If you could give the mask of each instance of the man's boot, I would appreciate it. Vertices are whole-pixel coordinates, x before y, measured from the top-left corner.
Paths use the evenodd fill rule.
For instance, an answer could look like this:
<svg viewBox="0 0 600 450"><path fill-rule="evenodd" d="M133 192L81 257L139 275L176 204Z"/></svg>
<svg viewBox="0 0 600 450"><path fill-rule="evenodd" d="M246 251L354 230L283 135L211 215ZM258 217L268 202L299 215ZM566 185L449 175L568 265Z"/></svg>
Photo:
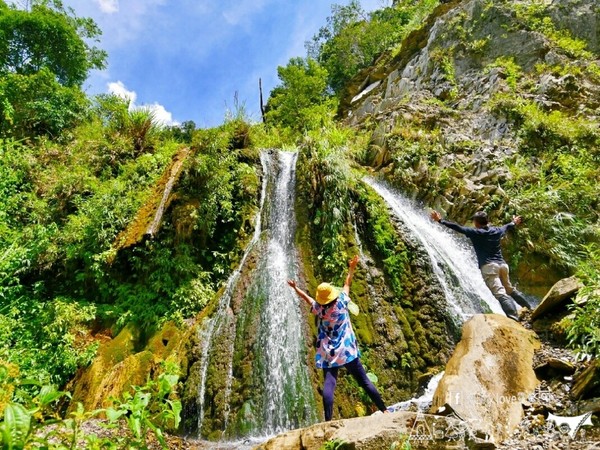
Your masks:
<svg viewBox="0 0 600 450"><path fill-rule="evenodd" d="M499 295L497 298L501 306L507 317L508 317L518 322L519 321L517 311L515 304L513 300L510 296L506 295Z"/></svg>
<svg viewBox="0 0 600 450"><path fill-rule="evenodd" d="M510 295L515 301L519 306L529 308L527 309L533 310L536 306L530 301L519 291L515 289L514 289L512 293Z"/></svg>

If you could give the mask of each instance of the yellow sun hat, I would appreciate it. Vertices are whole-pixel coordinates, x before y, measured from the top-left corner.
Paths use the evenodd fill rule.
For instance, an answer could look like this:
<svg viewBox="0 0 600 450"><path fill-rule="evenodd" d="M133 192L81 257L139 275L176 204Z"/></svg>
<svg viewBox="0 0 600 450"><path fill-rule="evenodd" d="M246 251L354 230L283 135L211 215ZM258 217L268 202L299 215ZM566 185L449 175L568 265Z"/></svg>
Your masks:
<svg viewBox="0 0 600 450"><path fill-rule="evenodd" d="M322 305L326 305L330 303L336 299L339 295L340 291L329 283L322 283L317 287L316 296L316 302Z"/></svg>

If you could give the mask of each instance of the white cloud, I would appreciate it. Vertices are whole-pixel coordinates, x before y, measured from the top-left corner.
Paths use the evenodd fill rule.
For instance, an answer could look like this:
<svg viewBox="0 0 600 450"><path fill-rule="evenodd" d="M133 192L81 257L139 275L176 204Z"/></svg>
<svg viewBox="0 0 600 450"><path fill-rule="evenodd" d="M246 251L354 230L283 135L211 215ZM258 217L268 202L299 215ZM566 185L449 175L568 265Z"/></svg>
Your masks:
<svg viewBox="0 0 600 450"><path fill-rule="evenodd" d="M173 120L172 113L166 110L164 106L160 104L155 102L155 103L148 105L142 106L145 107L152 111L154 115L156 123L163 126L170 126L179 125L179 122Z"/></svg>
<svg viewBox="0 0 600 450"><path fill-rule="evenodd" d="M135 91L131 91L127 89L122 81L115 82L110 82L107 84L108 92L129 101L130 103L130 108L134 105L137 98L137 94Z"/></svg>
<svg viewBox="0 0 600 450"><path fill-rule="evenodd" d="M122 81L118 81L114 82L107 83L108 92L117 96L129 101L129 109L131 110L144 108L150 110L154 114L156 123L161 126L170 126L179 125L179 122L174 120L171 112L167 111L165 107L157 102L150 104L137 105L136 102L137 98L137 94L135 91L127 89Z"/></svg>
<svg viewBox="0 0 600 450"><path fill-rule="evenodd" d="M119 1L117 0L95 0L96 2L99 6L101 11L108 14L111 14L119 11Z"/></svg>

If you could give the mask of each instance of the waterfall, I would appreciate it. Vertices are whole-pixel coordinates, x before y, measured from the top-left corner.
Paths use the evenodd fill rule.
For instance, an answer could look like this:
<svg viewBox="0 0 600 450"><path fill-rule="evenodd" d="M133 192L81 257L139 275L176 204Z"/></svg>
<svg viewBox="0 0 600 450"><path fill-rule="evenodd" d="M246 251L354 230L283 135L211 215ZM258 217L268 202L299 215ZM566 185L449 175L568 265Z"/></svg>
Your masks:
<svg viewBox="0 0 600 450"><path fill-rule="evenodd" d="M213 435L216 430L228 437L264 436L316 422L315 403L307 365L307 351L304 335L304 321L301 304L287 284L287 279L297 277L297 253L295 247L295 177L296 153L266 150L261 153L263 179L260 209L256 219L255 232L238 267L229 278L210 319L206 319L199 334L201 346L197 395L199 432ZM210 423L203 429L204 421L215 420L215 415L219 415L217 424ZM214 409L218 396L219 409ZM210 417L207 412L210 403Z"/></svg>
<svg viewBox="0 0 600 450"><path fill-rule="evenodd" d="M265 382L263 397L263 421L262 432L269 434L277 433L301 425L296 415L314 420L313 401L305 404L304 395L312 396L312 388L308 374L306 351L303 335L303 319L300 308L301 302L286 283L288 279L297 277L296 268L297 255L294 243L295 227L295 175L296 153L278 152L280 168L270 200L270 217L266 221L268 225L266 250L259 264L253 288L258 295L264 298L258 333L259 348L263 351L257 355L262 378ZM312 409L304 411L307 406Z"/></svg>
<svg viewBox="0 0 600 450"><path fill-rule="evenodd" d="M503 314L502 309L485 284L478 269L474 253L468 242L459 235L433 222L422 209L417 208L413 203L401 194L391 189L383 182L370 178L363 180L376 191L388 205L393 213L403 224L408 230L411 236L417 240L429 257L434 274L443 290L455 321L459 325L472 315L479 313L492 312Z"/></svg>

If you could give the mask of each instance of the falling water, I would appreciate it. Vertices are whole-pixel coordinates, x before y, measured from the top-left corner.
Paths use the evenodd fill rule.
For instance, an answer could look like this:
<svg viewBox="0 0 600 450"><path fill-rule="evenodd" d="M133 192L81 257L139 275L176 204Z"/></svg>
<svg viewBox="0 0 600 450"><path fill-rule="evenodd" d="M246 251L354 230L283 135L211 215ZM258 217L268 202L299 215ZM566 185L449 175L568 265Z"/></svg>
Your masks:
<svg viewBox="0 0 600 450"><path fill-rule="evenodd" d="M258 362L265 387L262 400L263 425L260 431L269 434L276 433L314 420L314 405L306 361L306 348L303 336L303 320L300 309L301 303L287 284L287 279L296 278L296 266L297 256L294 243L295 225L294 199L295 195L295 175L296 153L278 152L279 171L275 181L274 191L270 199L270 213L267 222L267 245L258 268L254 286L264 300L260 314L259 337L259 347L262 351L257 354Z"/></svg>
<svg viewBox="0 0 600 450"><path fill-rule="evenodd" d="M255 232L238 268L229 278L212 316L205 324L199 337L202 342L198 392L198 431L205 420L208 375L211 366L217 364L224 368L223 379L217 380L223 404L222 432L230 436L266 436L316 421L315 404L307 366L307 353L300 302L287 285L287 279L297 277L297 257L294 241L296 223L294 206L296 153L269 150L261 153L263 180L260 210L256 220ZM251 380L234 380L234 373L242 371L239 361L250 358L252 362ZM235 404L234 389L244 383L252 387L244 398L244 405ZM225 351L219 351L217 345L227 343ZM236 429L242 419L243 430Z"/></svg>
<svg viewBox="0 0 600 450"><path fill-rule="evenodd" d="M476 264L476 259L472 250L467 243L454 233L431 221L424 211L418 208L409 200L399 193L392 190L383 182L369 178L365 178L365 182L373 188L386 202L393 212L402 222L427 253L429 257L433 271L442 288L455 320L460 324L473 314L492 311L496 313L503 314L500 306L484 283Z"/></svg>
<svg viewBox="0 0 600 450"><path fill-rule="evenodd" d="M415 407L417 411L424 412L428 411L432 403L434 395L438 385L444 374L443 370L431 378L422 394L418 396L405 401L400 402L393 405L387 409L393 412L400 411L408 411Z"/></svg>

